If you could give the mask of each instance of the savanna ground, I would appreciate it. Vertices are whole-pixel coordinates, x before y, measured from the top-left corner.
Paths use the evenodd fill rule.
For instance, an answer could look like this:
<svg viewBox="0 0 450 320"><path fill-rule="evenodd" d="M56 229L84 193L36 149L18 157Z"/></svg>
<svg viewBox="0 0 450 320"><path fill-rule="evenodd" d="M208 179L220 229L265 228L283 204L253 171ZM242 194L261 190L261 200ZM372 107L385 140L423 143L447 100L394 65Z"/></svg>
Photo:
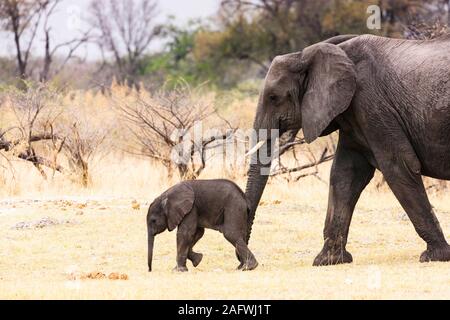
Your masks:
<svg viewBox="0 0 450 320"><path fill-rule="evenodd" d="M262 206L259 210L250 246L261 264L256 271L246 273L235 271L237 264L233 249L218 232L208 231L197 247L197 251L204 253L204 260L197 270L188 264L190 273L178 274L171 271L175 264L175 233L166 233L156 238L153 273L148 273L146 263L146 210L149 202L167 186L162 169L143 160L124 157L107 159L109 167L96 171L93 178L98 182L92 189L82 190L42 181L37 171L28 166L17 171L15 183L21 183L25 190L3 198L0 203L0 298L7 299L241 299L418 299L428 298L450 299L450 281L449 264L443 263L420 264L417 259L426 246L419 238L398 204L388 190L377 191L373 185L365 192L356 210L351 228L348 248L355 258L352 265L312 268L312 261L322 246L322 231L327 201L327 186L313 177L289 184L274 179L266 191ZM446 192L430 195L446 235L450 239L450 203ZM128 280L91 279L82 276L98 272L107 275L114 273L127 275ZM31 223L44 219L61 224L38 227ZM326 177L328 169L326 165L322 175ZM238 183L243 187L245 182L242 178Z"/></svg>
<svg viewBox="0 0 450 320"><path fill-rule="evenodd" d="M381 30L368 30L368 6L374 1L279 1L217 1L217 12L181 26L178 17L188 18L188 11L162 21L157 0L129 1L88 1L79 7L61 9L71 1L46 1L0 1L0 16L3 47L18 49L13 55L0 57L0 250L0 298L7 299L221 299L393 299L450 298L450 263L419 264L419 256L426 246L416 234L410 222L386 186L376 187L380 175L366 191L357 207L351 228L348 248L355 260L351 265L316 268L310 266L323 245L322 232L328 196L327 184L330 164L308 167L306 174L316 173L295 183L286 181L284 176L271 179L258 212L250 245L260 264L257 271L245 273L235 271L237 263L233 249L218 232L207 231L196 250L205 254L202 264L185 275L171 272L175 262L175 233L157 236L154 257L154 272L147 273L145 212L153 198L182 178L230 178L244 188L248 159L224 163L216 158L203 159L207 167L174 166L170 154L180 142L179 133L193 135L196 121L201 121L204 129L220 129L221 134L183 145L191 161L198 145L202 156L211 156L202 150L224 143L248 148L248 141L236 133L252 126L262 79L274 56L295 51L337 34L373 34L411 39L432 39L448 32L450 8L447 1L396 1L402 4L394 7L390 1L379 1L382 26ZM297 144L294 152L283 155L283 164L291 168L332 157L336 138L321 139L310 147ZM429 192L443 229L450 240L450 211L449 190L440 185ZM74 34L75 25L87 23L86 33ZM58 44L56 31L70 37ZM97 46L102 49L97 58L92 54ZM78 52L87 43L96 44L85 48L86 53ZM273 170L284 173L282 165L275 166ZM292 174L291 179L304 175L303 171ZM436 182L427 179L427 187Z"/></svg>
<svg viewBox="0 0 450 320"><path fill-rule="evenodd" d="M376 189L379 175L364 193L357 207L351 227L348 248L355 258L352 265L315 268L311 264L323 245L322 232L327 207L329 163L319 166L321 181L312 175L297 182L288 182L281 177L271 179L264 195L262 205L258 211L250 246L260 264L256 271L244 273L235 270L238 264L232 247L218 232L208 231L195 249L205 255L197 270L188 263L188 274L173 273L176 252L175 233L166 233L156 237L153 272L147 273L146 213L149 203L164 190L178 180L176 174L169 180L165 166L146 157L134 155L126 150L134 141L113 103L121 98L130 100L130 94L119 88L113 88L114 99L92 92L81 93L71 92L56 99L36 98L25 100L45 103L47 113L41 113L33 132L38 133L46 130L49 114L57 114L54 128L62 127L60 134L72 135L72 122L77 123L77 138L81 149L88 147L94 134L112 126L100 144L94 144L93 153L80 153L81 158L89 165L89 181L80 180L78 171L59 172L43 167L45 178L30 162L18 159L17 155L31 146L25 142L0 155L0 298L9 299L380 299L397 299L450 298L450 276L448 263L419 264L419 257L425 246L401 208L386 186ZM222 115L239 128L250 128L258 96L227 98L222 102L209 94L199 99L218 106ZM236 162L230 167L209 161L199 178L230 178L244 188L246 164ZM34 105L15 107L22 100L11 100L6 96L0 119L0 127L7 128L16 124L31 132L30 126L23 120ZM450 203L447 190L430 189L430 196L446 236L450 240ZM52 145L43 141L32 145L35 152L52 159ZM53 159L69 169L68 160L73 154L62 149ZM22 137L9 130L5 136L12 142ZM298 156L305 159L305 153L299 149ZM322 142L313 144L319 149Z"/></svg>

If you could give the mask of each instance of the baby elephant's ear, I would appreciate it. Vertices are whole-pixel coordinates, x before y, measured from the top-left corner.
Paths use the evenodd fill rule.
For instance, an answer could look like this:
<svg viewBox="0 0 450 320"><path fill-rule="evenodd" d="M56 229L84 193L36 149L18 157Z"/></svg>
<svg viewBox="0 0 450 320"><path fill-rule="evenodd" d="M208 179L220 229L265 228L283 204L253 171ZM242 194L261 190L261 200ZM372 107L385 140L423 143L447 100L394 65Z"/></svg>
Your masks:
<svg viewBox="0 0 450 320"><path fill-rule="evenodd" d="M194 192L192 188L188 183L183 183L169 190L165 207L168 223L168 230L173 231L181 222L186 215L192 210L194 202Z"/></svg>

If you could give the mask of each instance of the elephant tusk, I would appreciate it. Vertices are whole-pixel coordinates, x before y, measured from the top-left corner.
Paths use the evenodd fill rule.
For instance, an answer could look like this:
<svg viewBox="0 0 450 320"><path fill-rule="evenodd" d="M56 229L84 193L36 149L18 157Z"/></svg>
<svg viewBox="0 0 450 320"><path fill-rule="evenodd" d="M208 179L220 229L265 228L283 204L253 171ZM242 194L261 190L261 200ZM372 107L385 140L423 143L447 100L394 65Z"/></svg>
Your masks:
<svg viewBox="0 0 450 320"><path fill-rule="evenodd" d="M246 153L245 157L248 157L252 155L258 151L266 142L264 141L260 141L260 142L256 144L253 148Z"/></svg>

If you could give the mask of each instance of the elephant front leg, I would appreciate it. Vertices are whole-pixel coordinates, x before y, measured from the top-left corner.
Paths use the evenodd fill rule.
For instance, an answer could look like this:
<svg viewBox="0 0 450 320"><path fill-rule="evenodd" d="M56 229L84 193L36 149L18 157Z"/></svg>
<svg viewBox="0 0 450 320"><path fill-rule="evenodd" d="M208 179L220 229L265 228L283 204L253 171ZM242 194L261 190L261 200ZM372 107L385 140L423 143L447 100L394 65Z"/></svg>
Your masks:
<svg viewBox="0 0 450 320"><path fill-rule="evenodd" d="M194 252L193 249L193 248L198 241L203 237L205 230L204 228L198 228L195 235L191 246L188 255L188 259L191 260L192 263L194 267L197 267L201 262L203 258L203 254Z"/></svg>
<svg viewBox="0 0 450 320"><path fill-rule="evenodd" d="M355 151L346 149L340 139L331 173L329 197L328 207L324 231L324 237L325 241L323 249L314 261L314 266L322 266L350 263L354 260L351 255L346 249L348 234L353 212L361 193L373 177L375 170L363 156Z"/></svg>
<svg viewBox="0 0 450 320"><path fill-rule="evenodd" d="M186 264L190 252L193 246L197 230L196 223L195 225L190 217L188 217L178 226L177 235L177 265L174 269L174 271L183 272L187 272L188 270Z"/></svg>

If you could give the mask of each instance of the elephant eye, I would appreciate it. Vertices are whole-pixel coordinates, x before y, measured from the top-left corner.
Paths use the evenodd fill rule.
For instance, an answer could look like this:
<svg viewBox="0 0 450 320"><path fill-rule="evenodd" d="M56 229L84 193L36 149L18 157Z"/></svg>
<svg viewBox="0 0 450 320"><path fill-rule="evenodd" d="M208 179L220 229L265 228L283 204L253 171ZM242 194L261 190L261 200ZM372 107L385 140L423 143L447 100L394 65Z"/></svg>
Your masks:
<svg viewBox="0 0 450 320"><path fill-rule="evenodd" d="M276 95L270 95L269 98L270 102L275 103L277 102L278 98Z"/></svg>

